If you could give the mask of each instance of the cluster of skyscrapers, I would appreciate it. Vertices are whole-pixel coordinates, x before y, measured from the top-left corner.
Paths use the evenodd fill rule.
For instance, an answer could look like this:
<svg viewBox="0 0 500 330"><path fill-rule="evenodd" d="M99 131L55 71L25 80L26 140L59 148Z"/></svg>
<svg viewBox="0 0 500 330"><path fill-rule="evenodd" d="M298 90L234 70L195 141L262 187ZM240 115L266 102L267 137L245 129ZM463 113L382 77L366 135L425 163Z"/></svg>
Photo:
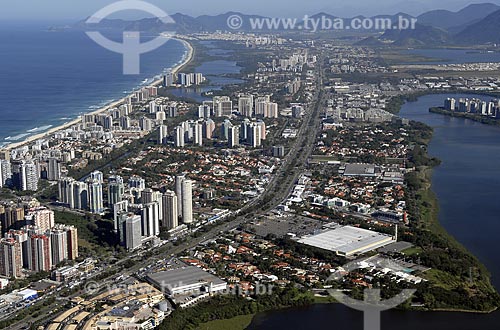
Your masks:
<svg viewBox="0 0 500 330"><path fill-rule="evenodd" d="M193 182L184 176L177 176L175 192L169 190L162 192L147 188L145 180L138 176L131 176L127 182L120 176L114 175L109 177L107 181L107 197L103 193L103 177L101 172L97 171L92 173L84 182L78 181L71 178L64 178L59 181L59 201L71 208L85 210L95 213L104 213L105 196L107 199L108 209L113 212L114 230L119 235L121 243L128 249L132 250L141 245L145 240L149 240L159 236L162 227L166 230L176 229L180 223L187 225L193 223L193 203L192 190Z"/></svg>
<svg viewBox="0 0 500 330"><path fill-rule="evenodd" d="M492 100L488 102L484 101L480 99L474 99L462 98L458 99L458 101L454 98L447 98L444 103L444 109L451 111L455 111L463 113L469 113L478 114L486 116L492 116L500 119L500 100Z"/></svg>
<svg viewBox="0 0 500 330"><path fill-rule="evenodd" d="M278 105L277 103L271 102L269 95L261 97L254 98L254 95L245 95L239 97L238 102L238 110L240 115L249 118L255 117L268 118L278 118L279 114Z"/></svg>
<svg viewBox="0 0 500 330"><path fill-rule="evenodd" d="M76 227L59 224L55 224L54 217L54 212L45 208L38 208L27 211L29 212L25 215L26 222L32 224L24 226L20 229L11 229L5 232L4 237L0 241L0 275L15 278L23 277L23 269L35 272L48 271L52 270L55 266L66 260L75 260L78 256L78 235Z"/></svg>
<svg viewBox="0 0 500 330"><path fill-rule="evenodd" d="M225 120L221 127L221 139L228 141L228 145L232 148L240 145L240 143L244 143L254 148L262 147L262 141L266 139L266 124L261 120L255 121L245 118L241 124L242 125L233 125L230 120Z"/></svg>
<svg viewBox="0 0 500 330"><path fill-rule="evenodd" d="M189 87L195 85L199 85L205 82L206 80L202 73L179 73L175 76L173 73L169 73L163 76L163 87L170 87L180 85L183 87Z"/></svg>
<svg viewBox="0 0 500 330"><path fill-rule="evenodd" d="M262 146L262 141L266 139L266 125L263 120L252 121L246 117L240 125L235 125L227 118L220 126L219 140L227 141L229 148L239 147L242 143L255 148ZM182 123L174 129L174 146L180 148L184 147L187 143L191 143L195 145L203 146L203 139L213 140L217 124L211 119L194 121L187 121ZM165 126L160 126L158 139L160 144L168 144L167 131Z"/></svg>
<svg viewBox="0 0 500 330"><path fill-rule="evenodd" d="M57 181L61 176L61 163L58 157L45 157L45 155L40 155L40 157L33 159L24 159L24 158L12 160L0 160L0 187L7 187L14 188L21 191L36 191L38 188L40 179L45 179L51 181Z"/></svg>
<svg viewBox="0 0 500 330"><path fill-rule="evenodd" d="M104 113L95 114L91 113L82 115L82 127L91 132L89 137L100 138L104 137L113 138L112 131L134 131L138 130L145 131L151 131L155 121L145 117L140 118L138 121L133 121L130 116L133 111L133 104L146 101L151 98L158 96L157 87L146 87L136 92L131 96L127 98L125 103L116 108L111 109ZM154 101L149 104L150 114L159 111L165 116L170 115L174 117L177 111L174 107L163 105L156 105ZM72 138L75 134L87 136L87 132L81 131L71 131ZM156 111L151 112L152 108Z"/></svg>
<svg viewBox="0 0 500 330"><path fill-rule="evenodd" d="M155 114L156 118L154 118L158 121L163 121L167 119L165 118L173 118L178 116L177 102L170 102L167 104L157 104L157 101L154 100L149 103L148 109L147 109L150 114Z"/></svg>
<svg viewBox="0 0 500 330"><path fill-rule="evenodd" d="M186 225L193 224L193 199L192 192L193 182L184 175L176 176L175 187L175 192L168 190L164 192L155 191L151 189L143 189L143 184L135 185L129 181L129 186L135 196L133 200L122 200L114 205L115 229L119 235L121 243L129 250L135 249L141 246L143 242L159 236L162 227L169 231L177 228L181 222ZM137 177L132 177L131 180L136 183L141 179Z"/></svg>
<svg viewBox="0 0 500 330"><path fill-rule="evenodd" d="M259 97L255 97L252 95L241 95L238 99L238 112L240 116L251 118L278 118L279 112L278 104L272 101L269 95ZM204 101L202 105L199 107L198 116L199 118L222 117L230 117L233 113L233 103L229 96L216 96L210 101Z"/></svg>
<svg viewBox="0 0 500 330"><path fill-rule="evenodd" d="M187 121L183 122L178 126L174 130L174 143L175 147L183 147L189 142L195 145L202 146L204 138L208 139L212 139L212 136L215 129L215 123L212 119L208 119L204 121Z"/></svg>
<svg viewBox="0 0 500 330"><path fill-rule="evenodd" d="M102 214L104 211L103 188L104 179L102 171L93 171L85 181L78 181L70 177L65 177L59 180L58 185L59 197L59 201L64 204L73 209L84 210L96 214Z"/></svg>

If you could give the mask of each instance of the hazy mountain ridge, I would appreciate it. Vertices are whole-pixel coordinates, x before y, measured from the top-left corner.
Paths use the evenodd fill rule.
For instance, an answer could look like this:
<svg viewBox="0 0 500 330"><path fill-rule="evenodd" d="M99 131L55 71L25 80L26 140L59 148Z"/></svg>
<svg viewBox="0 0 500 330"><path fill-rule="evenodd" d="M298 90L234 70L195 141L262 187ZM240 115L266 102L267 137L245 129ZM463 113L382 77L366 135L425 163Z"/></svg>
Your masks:
<svg viewBox="0 0 500 330"><path fill-rule="evenodd" d="M454 36L456 42L460 44L481 43L481 44L488 43L500 43L500 10L497 10L482 20L467 27L465 29Z"/></svg>
<svg viewBox="0 0 500 330"><path fill-rule="evenodd" d="M391 42L395 45L412 47L425 46L437 46L451 44L473 44L500 43L500 6L488 3L470 5L456 12L445 10L434 10L423 14L417 17L418 21L415 30L388 30L380 35L380 31L370 30L362 30L356 32L370 34L378 32L379 36L372 35L363 43L373 45ZM213 16L205 15L193 17L179 13L170 16L176 22L172 24L165 24L157 18L147 18L135 21L129 21L118 19L104 19L98 24L86 24L86 20L80 21L72 28L88 30L106 30L139 31L155 33L166 31L175 31L179 33L213 32L217 31L270 32L266 27L258 31L253 31L249 23L251 19L260 18L270 18L257 15L248 15L237 12L228 12L223 14ZM243 23L240 29L232 30L228 27L228 18L234 15L241 17ZM401 16L409 19L414 17L404 13L399 13L394 15L378 15L370 18L388 18L396 23ZM334 20L340 18L331 14L323 12L309 16L311 19L320 19L324 17ZM363 15L351 18L344 18L344 26L349 25L354 18L368 18ZM282 32L286 29L278 30L274 32ZM297 22L303 24L302 20L298 19Z"/></svg>
<svg viewBox="0 0 500 330"><path fill-rule="evenodd" d="M473 22L481 20L495 11L500 10L500 6L490 3L485 3L481 4L472 4L456 12L445 10L433 10L420 15L417 17L419 24L432 26L446 30L455 27L468 25Z"/></svg>
<svg viewBox="0 0 500 330"><path fill-rule="evenodd" d="M401 46L415 47L422 46L436 46L448 44L452 41L452 39L448 32L442 29L435 27L425 25L417 24L415 29L411 30L389 30L380 37L381 40L392 40L394 45Z"/></svg>

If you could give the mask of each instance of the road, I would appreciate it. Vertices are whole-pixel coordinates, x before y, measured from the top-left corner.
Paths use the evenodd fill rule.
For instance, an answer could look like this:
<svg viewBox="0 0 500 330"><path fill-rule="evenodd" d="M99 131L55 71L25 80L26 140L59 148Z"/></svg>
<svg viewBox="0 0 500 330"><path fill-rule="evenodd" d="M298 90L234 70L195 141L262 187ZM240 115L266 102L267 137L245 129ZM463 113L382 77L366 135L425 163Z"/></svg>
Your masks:
<svg viewBox="0 0 500 330"><path fill-rule="evenodd" d="M169 243L159 248L150 248L149 251L154 251L155 257L140 260L132 267L125 271L121 271L119 275L130 276L136 273L141 269L169 255L174 255L193 248L202 242L217 238L221 231L229 231L239 227L248 220L247 216L255 209L253 215L260 215L268 212L283 202L291 193L300 175L305 168L313 150L320 125L320 113L325 101L323 89L323 79L322 58L321 58L317 69L317 87L307 112L304 117L295 142L276 173L268 183L265 192L238 211L234 220L228 223L222 223L197 238L190 238L188 242L178 246ZM17 330L24 329L31 322L45 321L53 317L40 312L41 317L22 321L7 328ZM100 273L116 269L126 261L137 258L137 255L131 255L104 269ZM116 274L98 282L101 288L114 284ZM66 299L68 299L85 294L84 290L80 290ZM51 312L57 306L54 304L43 309ZM86 284L90 283L93 278L88 278Z"/></svg>

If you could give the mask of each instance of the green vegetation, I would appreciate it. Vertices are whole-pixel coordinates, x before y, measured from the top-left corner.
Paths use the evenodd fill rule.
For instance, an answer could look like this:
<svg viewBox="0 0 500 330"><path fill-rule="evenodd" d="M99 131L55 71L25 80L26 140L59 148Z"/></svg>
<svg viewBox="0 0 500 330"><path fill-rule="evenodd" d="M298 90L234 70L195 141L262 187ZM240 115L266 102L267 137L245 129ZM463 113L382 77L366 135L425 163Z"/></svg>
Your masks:
<svg viewBox="0 0 500 330"><path fill-rule="evenodd" d="M142 150L147 143L149 138L155 136L156 132L152 132L148 137L142 138L120 148L115 150L109 154L103 155L102 159L93 161L89 161L88 165L86 167L79 169L71 169L68 174L68 176L79 180L85 177L90 173L97 170L103 171L107 168L115 168L115 165L122 159L128 156L132 153Z"/></svg>
<svg viewBox="0 0 500 330"><path fill-rule="evenodd" d="M38 272L40 273L35 273L26 278L21 279L17 279L11 278L11 283L10 281L9 286L1 290L0 291L0 295L9 293L13 291L14 290L23 289L27 287L32 283L40 281L40 280L48 278L51 274L48 272Z"/></svg>
<svg viewBox="0 0 500 330"><path fill-rule="evenodd" d="M196 330L243 330L247 328L251 324L254 314L247 315L241 315L230 319L224 320L216 320L205 323L199 326Z"/></svg>
<svg viewBox="0 0 500 330"><path fill-rule="evenodd" d="M417 255L423 251L420 247L413 247L408 249L407 249L401 252L406 256L413 256Z"/></svg>
<svg viewBox="0 0 500 330"><path fill-rule="evenodd" d="M500 120L492 117L484 116L480 114L466 113L446 110L442 108L438 107L434 107L429 109L429 112L453 117L458 118L468 119L474 121L479 122L483 124L495 126L500 126Z"/></svg>
<svg viewBox="0 0 500 330"><path fill-rule="evenodd" d="M284 288L278 288L268 295L259 295L255 296L250 300L237 296L216 296L191 308L175 310L159 327L160 330L185 330L196 329L202 324L217 320L231 319L237 316L249 315L268 310L273 310L282 308L303 306L311 304L313 300L304 295L304 292L292 286Z"/></svg>
<svg viewBox="0 0 500 330"><path fill-rule="evenodd" d="M26 320L30 318L36 318L40 316L42 311L47 312L45 308L55 303L56 300L55 297L50 297L31 306L22 310L18 313L14 317L7 320L0 321L0 329L4 329L22 320Z"/></svg>
<svg viewBox="0 0 500 330"><path fill-rule="evenodd" d="M438 219L439 207L437 199L431 188L431 180L432 168L438 164L438 160L430 158L426 153L425 148L415 147L409 158L417 170L406 175L407 191L406 191L408 211L410 215L410 226L403 234L401 239L415 244L416 248L406 251L405 255L432 269L422 275L429 281L419 285L415 296L417 300L423 302L428 309L448 309L453 310L488 311L494 310L500 306L500 297L490 282L490 275L484 265L451 236L446 231L440 224Z"/></svg>
<svg viewBox="0 0 500 330"><path fill-rule="evenodd" d="M113 228L113 225L111 221L103 219L98 216L88 214L86 215L80 215L76 213L54 210L56 222L68 225L72 225L76 227L78 231L80 258L101 256L109 254L112 255L116 253L117 249L121 249L118 245L118 237L112 232Z"/></svg>
<svg viewBox="0 0 500 330"><path fill-rule="evenodd" d="M400 50L392 48L388 48L379 51L379 55L381 58L383 64L388 65L393 65L413 63L437 62L441 61L445 62L446 60L435 58L417 55L416 54L404 53L405 48Z"/></svg>
<svg viewBox="0 0 500 330"><path fill-rule="evenodd" d="M415 146L409 153L408 157L409 159L409 166L416 167L424 166L433 167L437 166L440 164L440 160L436 158L429 158L427 155L426 151L420 146Z"/></svg>
<svg viewBox="0 0 500 330"><path fill-rule="evenodd" d="M418 98L426 95L437 94L444 94L442 93L451 94L463 94L463 93L479 95L495 97L499 97L500 94L495 92L486 92L470 90L465 91L457 89L449 89L445 90L441 89L437 89L433 90L428 90L410 93L408 94L400 95L390 98L386 106L386 110L394 114L398 114L402 106L407 102L417 102Z"/></svg>

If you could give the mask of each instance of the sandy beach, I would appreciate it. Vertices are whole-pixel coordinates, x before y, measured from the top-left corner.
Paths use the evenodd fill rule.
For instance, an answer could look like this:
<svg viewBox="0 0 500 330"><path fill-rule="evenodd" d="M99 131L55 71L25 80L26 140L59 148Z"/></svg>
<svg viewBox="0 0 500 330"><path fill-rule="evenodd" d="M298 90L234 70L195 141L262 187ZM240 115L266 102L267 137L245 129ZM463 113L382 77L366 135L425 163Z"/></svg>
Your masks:
<svg viewBox="0 0 500 330"><path fill-rule="evenodd" d="M0 150L0 152L7 152L25 145L30 144L38 140L46 138L59 131L67 129L81 122L81 116L73 120L36 135L29 136L25 140L3 146ZM187 49L187 53L181 63L171 69L170 73L176 74L193 59L194 54L194 50L191 44L186 40L179 38L172 38L184 44ZM132 93L116 101L114 101L94 111L87 113L90 114L100 114L124 104L128 98L135 94ZM154 81L150 84L140 88L155 87L161 85L163 79L161 78Z"/></svg>

